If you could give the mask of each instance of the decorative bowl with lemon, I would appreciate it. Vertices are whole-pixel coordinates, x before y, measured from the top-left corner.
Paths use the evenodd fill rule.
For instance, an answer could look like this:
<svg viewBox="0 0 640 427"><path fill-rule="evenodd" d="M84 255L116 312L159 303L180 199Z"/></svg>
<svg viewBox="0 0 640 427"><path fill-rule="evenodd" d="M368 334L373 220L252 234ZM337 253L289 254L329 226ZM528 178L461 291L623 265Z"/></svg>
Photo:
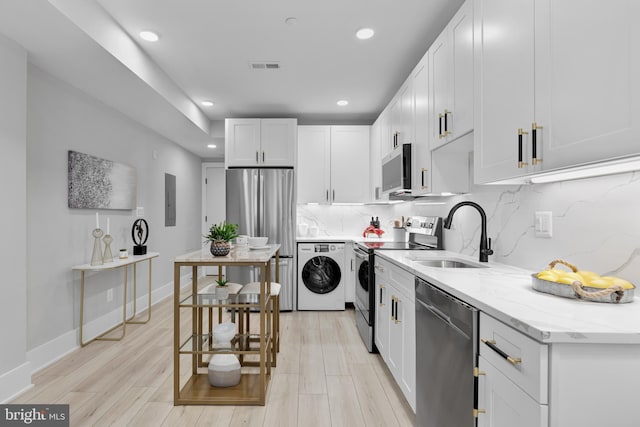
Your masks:
<svg viewBox="0 0 640 427"><path fill-rule="evenodd" d="M635 286L627 280L611 276L601 276L595 272L577 269L574 265L562 260L555 260L550 263L548 268L532 275L532 281L534 290L568 298L583 299L590 301L614 303L625 303L633 301ZM555 268L558 263L567 267L572 271Z"/></svg>

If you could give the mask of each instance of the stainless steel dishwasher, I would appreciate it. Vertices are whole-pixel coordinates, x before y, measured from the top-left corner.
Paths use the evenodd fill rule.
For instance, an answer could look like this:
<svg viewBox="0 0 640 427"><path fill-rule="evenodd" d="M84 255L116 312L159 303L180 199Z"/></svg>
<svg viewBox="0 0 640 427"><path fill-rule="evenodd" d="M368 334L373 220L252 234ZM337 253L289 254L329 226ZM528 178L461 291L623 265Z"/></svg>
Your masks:
<svg viewBox="0 0 640 427"><path fill-rule="evenodd" d="M477 406L477 383L474 376L474 369L477 365L478 310L423 280L416 278L416 413L417 427L471 427L477 425L474 410Z"/></svg>

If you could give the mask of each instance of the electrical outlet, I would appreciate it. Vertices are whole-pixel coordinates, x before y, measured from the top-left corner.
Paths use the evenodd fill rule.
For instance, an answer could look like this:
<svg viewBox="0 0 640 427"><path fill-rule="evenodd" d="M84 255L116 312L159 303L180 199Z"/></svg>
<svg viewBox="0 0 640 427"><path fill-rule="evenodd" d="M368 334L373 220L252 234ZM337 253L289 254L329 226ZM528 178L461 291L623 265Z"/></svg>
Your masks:
<svg viewBox="0 0 640 427"><path fill-rule="evenodd" d="M114 297L113 289L108 289L106 295L107 302L112 302Z"/></svg>
<svg viewBox="0 0 640 427"><path fill-rule="evenodd" d="M143 217L144 215L144 207L137 207L136 210L136 217L139 218Z"/></svg>
<svg viewBox="0 0 640 427"><path fill-rule="evenodd" d="M548 211L542 211L540 212L535 212L534 228L536 237L541 237L552 238L552 212Z"/></svg>

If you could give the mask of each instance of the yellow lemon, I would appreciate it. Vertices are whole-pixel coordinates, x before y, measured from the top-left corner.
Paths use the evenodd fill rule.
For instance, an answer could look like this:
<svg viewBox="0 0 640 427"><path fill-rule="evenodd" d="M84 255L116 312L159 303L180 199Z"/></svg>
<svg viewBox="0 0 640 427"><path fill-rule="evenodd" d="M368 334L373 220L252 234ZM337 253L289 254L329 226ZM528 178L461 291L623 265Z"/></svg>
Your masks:
<svg viewBox="0 0 640 427"><path fill-rule="evenodd" d="M583 270L576 272L581 276L587 281L589 281L593 279L601 277L600 276L600 275L594 272L588 271L581 271Z"/></svg>
<svg viewBox="0 0 640 427"><path fill-rule="evenodd" d="M595 288L607 288L611 286L612 285L612 281L608 279L602 278L604 277L598 277L600 278L596 278L592 279L585 284L587 286Z"/></svg>
<svg viewBox="0 0 640 427"><path fill-rule="evenodd" d="M623 287L623 289L633 289L634 287L630 282L624 279L616 277L610 276L603 276L602 279L605 279L610 282L610 285L619 285Z"/></svg>
<svg viewBox="0 0 640 427"><path fill-rule="evenodd" d="M549 281L553 281L555 282L558 277L559 276L555 273L549 270L545 270L540 272L539 272L536 277L540 279Z"/></svg>

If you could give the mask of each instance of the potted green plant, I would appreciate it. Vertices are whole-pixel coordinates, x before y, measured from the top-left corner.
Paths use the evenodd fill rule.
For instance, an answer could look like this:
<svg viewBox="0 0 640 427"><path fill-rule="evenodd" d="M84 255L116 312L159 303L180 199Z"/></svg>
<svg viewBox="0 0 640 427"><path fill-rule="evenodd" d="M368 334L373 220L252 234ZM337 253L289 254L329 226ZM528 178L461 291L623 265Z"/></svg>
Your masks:
<svg viewBox="0 0 640 427"><path fill-rule="evenodd" d="M224 220L221 224L214 224L210 226L209 234L203 236L207 242L211 242L210 249L213 256L226 256L230 251L230 241L238 236L238 224L226 223Z"/></svg>
<svg viewBox="0 0 640 427"><path fill-rule="evenodd" d="M215 281L217 285L215 289L215 294L217 299L220 300L227 299L228 297L228 293L229 289L227 285L228 285L228 281L224 279L218 279Z"/></svg>

